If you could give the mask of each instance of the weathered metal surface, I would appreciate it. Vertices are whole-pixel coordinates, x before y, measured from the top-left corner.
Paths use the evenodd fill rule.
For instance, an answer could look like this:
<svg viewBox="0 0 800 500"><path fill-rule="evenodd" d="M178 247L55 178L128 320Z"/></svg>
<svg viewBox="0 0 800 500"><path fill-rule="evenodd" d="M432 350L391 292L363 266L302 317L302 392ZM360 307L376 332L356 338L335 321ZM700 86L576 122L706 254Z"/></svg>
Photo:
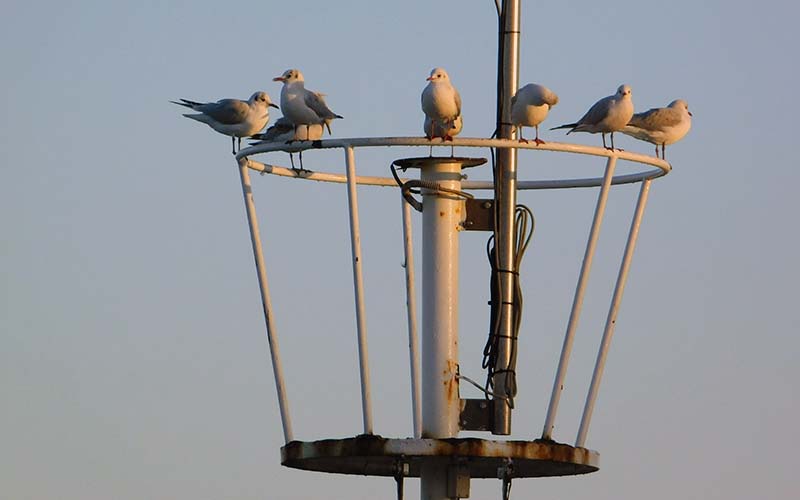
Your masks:
<svg viewBox="0 0 800 500"><path fill-rule="evenodd" d="M449 164L458 163L462 169L483 165L487 162L486 158L451 157L429 157L416 157L399 159L392 162L397 166L404 170L410 168L421 168L441 164Z"/></svg>
<svg viewBox="0 0 800 500"><path fill-rule="evenodd" d="M479 431L487 431L491 430L491 420L493 412L493 401L482 398L480 399L461 399L459 425L462 430Z"/></svg>
<svg viewBox="0 0 800 500"><path fill-rule="evenodd" d="M470 479L468 467L463 464L450 464L447 469L447 498L458 499L468 498L470 495Z"/></svg>
<svg viewBox="0 0 800 500"><path fill-rule="evenodd" d="M398 463L408 463L408 477L419 477L422 464L458 464L466 467L471 478L496 478L498 468L504 466L510 458L514 465L514 478L579 475L598 471L599 454L595 451L550 441L495 441L472 438L428 439L389 439L374 435L363 435L350 438L321 440L310 442L292 441L281 448L282 465L299 469L333 473L378 476L393 476Z"/></svg>
<svg viewBox="0 0 800 500"><path fill-rule="evenodd" d="M466 211L466 218L463 224L463 228L468 231L493 231L494 227L495 214L494 209L494 200L488 199L465 199Z"/></svg>

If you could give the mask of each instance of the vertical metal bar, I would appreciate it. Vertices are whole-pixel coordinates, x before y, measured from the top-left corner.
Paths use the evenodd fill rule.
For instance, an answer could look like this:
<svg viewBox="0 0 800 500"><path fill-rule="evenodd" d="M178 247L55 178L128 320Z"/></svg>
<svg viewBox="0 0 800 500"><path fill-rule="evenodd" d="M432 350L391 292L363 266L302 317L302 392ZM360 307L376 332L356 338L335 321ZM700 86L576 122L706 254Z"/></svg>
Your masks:
<svg viewBox="0 0 800 500"><path fill-rule="evenodd" d="M275 324L273 320L273 315L265 265L258 223L247 164L247 158L239 160L239 170L243 195L249 227L252 247L257 271L267 335L273 370L285 442L288 443L293 440L293 434L289 412L287 395L283 373Z"/></svg>
<svg viewBox="0 0 800 500"><path fill-rule="evenodd" d="M413 246L412 235L411 212L410 206L401 195L403 227L406 289L409 355L411 382L413 433L415 438L421 438L421 423L422 419L420 399L421 389L419 347L417 321L416 292L415 287Z"/></svg>
<svg viewBox="0 0 800 500"><path fill-rule="evenodd" d="M584 447L592 415L612 338L614 333L618 311L622 298L643 215L647 202L651 180L647 178L642 184L624 253L606 323L592 379L586 401L576 441L576 447Z"/></svg>
<svg viewBox="0 0 800 500"><path fill-rule="evenodd" d="M517 188L517 149L497 149L496 180L496 193L498 212L496 243L500 289L500 316L498 352L495 369L498 373L493 378L494 393L507 394L506 380L514 346L512 341L513 317L513 307L515 276L510 272L514 267L515 260L514 249L514 232ZM503 4L503 24L499 42L503 48L502 68L497 68L502 77L501 81L500 122L498 126L498 138L512 139L513 133L510 116L510 100L518 88L519 72L520 0L505 0ZM499 399L494 406L494 417L493 434L508 435L511 431L511 407Z"/></svg>
<svg viewBox="0 0 800 500"><path fill-rule="evenodd" d="M553 386L542 436L543 439L552 439L555 420L574 341L574 337L578 324L582 308L583 300L597 244L616 163L616 157L608 157L602 185L598 198L591 228L575 293L555 379Z"/></svg>
<svg viewBox="0 0 800 500"><path fill-rule="evenodd" d="M422 438L449 438L458 436L460 403L457 377L458 366L458 312L459 244L458 235L464 215L464 202L456 197L423 189L422 238L423 261L422 320ZM421 500L445 500L447 496L447 463L426 463L421 469L420 494ZM461 164L456 160L448 161L434 158L422 167L421 178L425 181L434 182L443 187L458 190L461 185Z"/></svg>
<svg viewBox="0 0 800 500"><path fill-rule="evenodd" d="M358 205L356 187L355 157L353 148L348 145L345 149L347 172L347 186L352 256L353 262L353 274L357 325L358 347L361 386L362 412L364 434L373 434L373 426L370 387L369 365L367 343L366 319L365 314L361 248Z"/></svg>

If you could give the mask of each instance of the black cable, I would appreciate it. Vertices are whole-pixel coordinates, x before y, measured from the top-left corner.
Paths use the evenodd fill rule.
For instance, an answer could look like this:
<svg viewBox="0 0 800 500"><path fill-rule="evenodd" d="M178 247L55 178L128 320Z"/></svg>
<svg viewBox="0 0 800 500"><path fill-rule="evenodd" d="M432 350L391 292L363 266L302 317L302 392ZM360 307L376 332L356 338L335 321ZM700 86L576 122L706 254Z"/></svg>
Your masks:
<svg viewBox="0 0 800 500"><path fill-rule="evenodd" d="M494 378L499 375L504 375L504 383L506 402L512 409L517 391L516 366L518 337L522 322L523 296L519 276L522 260L533 235L535 220L530 209L523 205L517 205L515 212L514 236L515 258L512 269L500 269L496 260L495 235L491 236L487 242L486 252L490 265L490 319L489 335L483 353L482 368L488 372L485 387L487 392L494 392ZM500 273L507 273L512 281L512 302L502 302L499 279ZM509 362L505 368L497 368L500 339L510 339ZM510 306L511 322L511 334L500 334L500 311L502 306Z"/></svg>

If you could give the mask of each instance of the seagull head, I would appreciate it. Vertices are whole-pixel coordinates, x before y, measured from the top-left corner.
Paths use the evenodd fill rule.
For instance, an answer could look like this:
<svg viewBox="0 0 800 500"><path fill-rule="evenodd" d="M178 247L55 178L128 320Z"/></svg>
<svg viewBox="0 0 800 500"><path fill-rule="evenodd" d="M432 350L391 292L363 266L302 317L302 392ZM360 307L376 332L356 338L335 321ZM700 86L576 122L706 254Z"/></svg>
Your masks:
<svg viewBox="0 0 800 500"><path fill-rule="evenodd" d="M430 76L425 80L432 82L444 82L449 81L449 77L446 71L442 68L437 67L430 71Z"/></svg>
<svg viewBox="0 0 800 500"><path fill-rule="evenodd" d="M670 103L668 107L671 108L677 109L680 111L685 111L689 116L693 116L691 112L690 112L688 108L688 104L685 100L681 99L676 99Z"/></svg>
<svg viewBox="0 0 800 500"><path fill-rule="evenodd" d="M304 82L304 78L302 73L297 69L288 69L280 76L273 78L273 81L280 81L284 83L290 83L298 81Z"/></svg>
<svg viewBox="0 0 800 500"><path fill-rule="evenodd" d="M250 103L262 103L266 106L270 106L279 109L277 105L272 102L269 96L266 92L260 91L253 94L250 99Z"/></svg>
<svg viewBox="0 0 800 500"><path fill-rule="evenodd" d="M631 96L632 90L630 86L626 84L625 84L618 86L617 92L617 96L621 97L630 96Z"/></svg>

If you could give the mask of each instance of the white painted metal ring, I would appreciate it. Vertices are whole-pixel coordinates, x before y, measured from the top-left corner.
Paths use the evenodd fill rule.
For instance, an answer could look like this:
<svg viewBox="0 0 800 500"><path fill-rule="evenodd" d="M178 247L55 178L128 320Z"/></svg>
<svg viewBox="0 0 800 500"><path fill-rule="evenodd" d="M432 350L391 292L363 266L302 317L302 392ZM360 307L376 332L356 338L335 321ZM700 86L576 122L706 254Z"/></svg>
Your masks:
<svg viewBox="0 0 800 500"><path fill-rule="evenodd" d="M323 182L346 183L346 175L315 171L299 171L286 167L255 161L250 156L261 153L281 151L291 153L314 149L404 146L420 147L439 146L449 146L481 148L505 148L573 153L602 157L613 157L630 162L654 167L636 173L613 176L612 185L635 183L664 176L671 171L671 165L664 160L651 156L619 150L612 151L604 148L566 143L550 142L540 145L533 143L521 143L515 140L503 139L468 138L456 138L451 142L444 143L438 140L430 141L423 137L377 137L375 138L348 138L317 141L300 141L292 144L278 143L260 143L241 150L236 156L237 160L247 162L248 168L266 174ZM603 177L547 180L520 180L517 184L518 190L581 188L602 186ZM357 184L388 187L396 187L398 183L390 176L356 176ZM464 180L461 189L470 190L491 190L495 187L491 181L472 181Z"/></svg>

